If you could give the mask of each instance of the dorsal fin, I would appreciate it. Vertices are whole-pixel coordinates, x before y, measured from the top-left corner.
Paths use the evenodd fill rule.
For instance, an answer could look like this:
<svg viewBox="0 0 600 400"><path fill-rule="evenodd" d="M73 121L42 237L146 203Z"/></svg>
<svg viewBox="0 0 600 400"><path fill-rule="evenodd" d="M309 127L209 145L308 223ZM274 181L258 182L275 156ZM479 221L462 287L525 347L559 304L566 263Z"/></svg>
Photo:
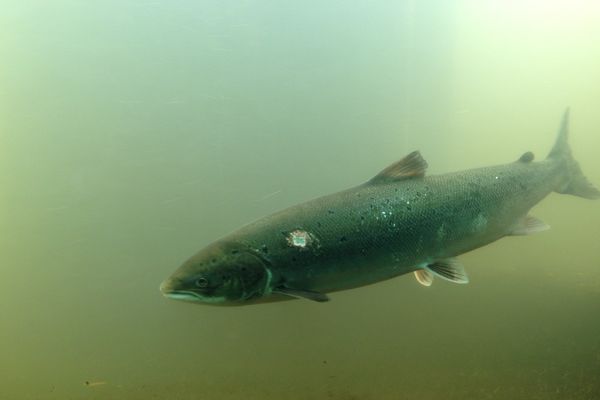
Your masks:
<svg viewBox="0 0 600 400"><path fill-rule="evenodd" d="M400 180L411 178L423 177L428 166L427 162L424 160L419 151L414 151L402 159L392 164L383 170L369 181L369 183L379 183Z"/></svg>
<svg viewBox="0 0 600 400"><path fill-rule="evenodd" d="M518 162L527 163L529 163L533 161L534 159L534 154L530 151L529 151L525 153L518 159Z"/></svg>

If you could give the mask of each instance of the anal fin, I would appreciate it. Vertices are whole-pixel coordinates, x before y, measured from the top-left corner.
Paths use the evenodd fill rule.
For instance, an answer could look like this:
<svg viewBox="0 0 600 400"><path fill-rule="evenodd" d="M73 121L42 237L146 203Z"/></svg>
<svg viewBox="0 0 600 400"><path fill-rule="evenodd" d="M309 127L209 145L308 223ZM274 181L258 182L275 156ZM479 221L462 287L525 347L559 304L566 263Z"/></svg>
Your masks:
<svg viewBox="0 0 600 400"><path fill-rule="evenodd" d="M509 235L529 235L541 232L550 229L550 226L545 223L537 218L530 215L527 215L518 221L511 231Z"/></svg>

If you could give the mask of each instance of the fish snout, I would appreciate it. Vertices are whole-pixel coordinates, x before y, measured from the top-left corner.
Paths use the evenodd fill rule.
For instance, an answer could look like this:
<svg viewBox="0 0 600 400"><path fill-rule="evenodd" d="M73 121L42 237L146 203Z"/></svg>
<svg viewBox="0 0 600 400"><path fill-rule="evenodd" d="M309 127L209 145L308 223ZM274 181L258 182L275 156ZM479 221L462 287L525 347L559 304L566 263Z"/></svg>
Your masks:
<svg viewBox="0 0 600 400"><path fill-rule="evenodd" d="M177 290L177 288L181 283L180 279L169 278L164 281L160 285L159 289L163 295L167 295Z"/></svg>

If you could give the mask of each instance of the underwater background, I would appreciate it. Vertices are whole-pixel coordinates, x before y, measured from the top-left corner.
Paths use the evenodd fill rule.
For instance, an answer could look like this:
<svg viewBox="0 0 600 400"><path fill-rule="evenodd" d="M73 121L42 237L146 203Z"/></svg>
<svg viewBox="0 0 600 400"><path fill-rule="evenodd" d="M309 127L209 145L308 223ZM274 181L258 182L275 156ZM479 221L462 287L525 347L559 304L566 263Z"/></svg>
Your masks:
<svg viewBox="0 0 600 400"><path fill-rule="evenodd" d="M429 175L512 161L529 149L541 160L553 145L562 110L572 107L571 147L586 176L600 186L600 2L583 0L332 1L52 0L2 0L0 10L0 399L334 399L600 399L600 203L553 193L531 212L553 228L535 236L506 238L460 257L470 275L470 285L455 285L439 280L425 289L410 274L370 286L332 294L332 302L321 304L302 300L243 307L210 307L166 300L157 288L190 255L220 236L273 211L364 182L391 163L418 148L429 163Z"/></svg>

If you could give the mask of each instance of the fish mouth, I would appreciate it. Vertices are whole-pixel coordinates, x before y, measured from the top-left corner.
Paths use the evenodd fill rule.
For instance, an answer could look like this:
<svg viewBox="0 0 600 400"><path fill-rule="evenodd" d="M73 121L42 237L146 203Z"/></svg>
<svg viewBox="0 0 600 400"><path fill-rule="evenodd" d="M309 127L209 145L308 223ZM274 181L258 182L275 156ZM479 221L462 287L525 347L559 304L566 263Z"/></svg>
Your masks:
<svg viewBox="0 0 600 400"><path fill-rule="evenodd" d="M183 290L177 289L176 282L171 279L168 279L161 283L159 290L165 297L176 300L193 301L201 301L202 299L200 295L192 291L188 290Z"/></svg>
<svg viewBox="0 0 600 400"><path fill-rule="evenodd" d="M170 299L177 300L187 301L198 302L203 300L203 298L197 294L191 291L183 291L173 290L175 291L163 292L164 296Z"/></svg>
<svg viewBox="0 0 600 400"><path fill-rule="evenodd" d="M160 285L160 290L164 297L175 300L191 302L197 303L220 304L226 303L227 301L226 297L222 296L205 296L194 291L190 290L183 290L174 288L174 282L170 280L167 280Z"/></svg>
<svg viewBox="0 0 600 400"><path fill-rule="evenodd" d="M222 304L227 303L226 297L213 297L203 296L197 293L192 291L180 290L174 290L169 292L163 292L163 295L168 298L171 299L190 302L208 304Z"/></svg>

